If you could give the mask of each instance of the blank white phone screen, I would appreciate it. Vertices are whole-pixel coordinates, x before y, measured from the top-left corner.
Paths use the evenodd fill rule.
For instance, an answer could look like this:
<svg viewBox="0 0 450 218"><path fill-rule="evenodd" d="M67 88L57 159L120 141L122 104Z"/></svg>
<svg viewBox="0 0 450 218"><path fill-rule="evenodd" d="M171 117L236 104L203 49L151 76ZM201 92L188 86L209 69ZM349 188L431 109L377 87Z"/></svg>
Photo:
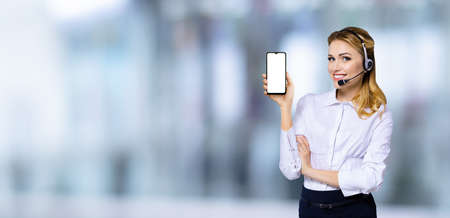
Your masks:
<svg viewBox="0 0 450 218"><path fill-rule="evenodd" d="M269 52L267 54L267 89L267 93L271 94L281 93L285 93L286 77L285 79L286 69L286 53L281 52L277 53L273 53Z"/></svg>

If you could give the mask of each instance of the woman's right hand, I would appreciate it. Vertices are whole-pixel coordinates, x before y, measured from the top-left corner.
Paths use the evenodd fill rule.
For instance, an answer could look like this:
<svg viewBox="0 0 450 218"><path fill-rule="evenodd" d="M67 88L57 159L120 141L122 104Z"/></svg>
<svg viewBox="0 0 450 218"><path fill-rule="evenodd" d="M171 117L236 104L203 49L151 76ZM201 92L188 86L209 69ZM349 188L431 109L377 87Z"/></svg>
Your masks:
<svg viewBox="0 0 450 218"><path fill-rule="evenodd" d="M286 94L282 95L276 94L267 94L267 83L266 74L262 74L263 81L264 95L269 96L269 98L276 102L280 107L281 108L289 108L292 106L294 94L294 85L288 73L286 73L286 79L287 77L286 86Z"/></svg>

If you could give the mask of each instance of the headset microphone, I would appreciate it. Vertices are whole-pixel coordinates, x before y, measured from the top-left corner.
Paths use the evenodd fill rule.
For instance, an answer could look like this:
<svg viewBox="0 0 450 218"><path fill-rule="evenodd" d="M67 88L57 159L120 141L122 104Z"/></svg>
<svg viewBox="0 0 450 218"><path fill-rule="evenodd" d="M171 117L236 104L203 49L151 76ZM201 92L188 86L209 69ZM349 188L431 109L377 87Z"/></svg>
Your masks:
<svg viewBox="0 0 450 218"><path fill-rule="evenodd" d="M339 86L342 86L348 82L355 78L363 73L367 72L365 71L363 71L359 73L353 77L349 79L343 80L339 80L338 83Z"/></svg>

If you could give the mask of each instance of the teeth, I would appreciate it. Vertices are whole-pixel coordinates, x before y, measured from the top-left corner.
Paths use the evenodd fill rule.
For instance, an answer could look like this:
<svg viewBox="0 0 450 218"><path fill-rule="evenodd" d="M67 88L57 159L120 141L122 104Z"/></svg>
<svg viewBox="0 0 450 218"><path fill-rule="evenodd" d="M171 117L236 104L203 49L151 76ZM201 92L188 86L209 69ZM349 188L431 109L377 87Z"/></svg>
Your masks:
<svg viewBox="0 0 450 218"><path fill-rule="evenodd" d="M343 75L334 75L335 78L343 78L345 76Z"/></svg>

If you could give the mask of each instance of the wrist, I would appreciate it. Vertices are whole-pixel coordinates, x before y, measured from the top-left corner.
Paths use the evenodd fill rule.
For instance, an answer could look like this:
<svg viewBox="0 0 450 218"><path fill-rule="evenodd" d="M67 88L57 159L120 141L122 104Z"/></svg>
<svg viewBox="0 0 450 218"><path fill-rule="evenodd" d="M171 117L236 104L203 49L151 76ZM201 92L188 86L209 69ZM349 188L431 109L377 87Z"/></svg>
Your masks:
<svg viewBox="0 0 450 218"><path fill-rule="evenodd" d="M281 126L282 130L287 131L293 126L292 123L292 111L290 106L286 105L287 106L280 106L281 114Z"/></svg>
<svg viewBox="0 0 450 218"><path fill-rule="evenodd" d="M280 110L283 112L287 112L291 113L292 109L292 104L283 104L285 105L280 105Z"/></svg>
<svg viewBox="0 0 450 218"><path fill-rule="evenodd" d="M307 165L303 165L302 168L302 173L304 176L311 177L309 176L312 168L311 167Z"/></svg>

